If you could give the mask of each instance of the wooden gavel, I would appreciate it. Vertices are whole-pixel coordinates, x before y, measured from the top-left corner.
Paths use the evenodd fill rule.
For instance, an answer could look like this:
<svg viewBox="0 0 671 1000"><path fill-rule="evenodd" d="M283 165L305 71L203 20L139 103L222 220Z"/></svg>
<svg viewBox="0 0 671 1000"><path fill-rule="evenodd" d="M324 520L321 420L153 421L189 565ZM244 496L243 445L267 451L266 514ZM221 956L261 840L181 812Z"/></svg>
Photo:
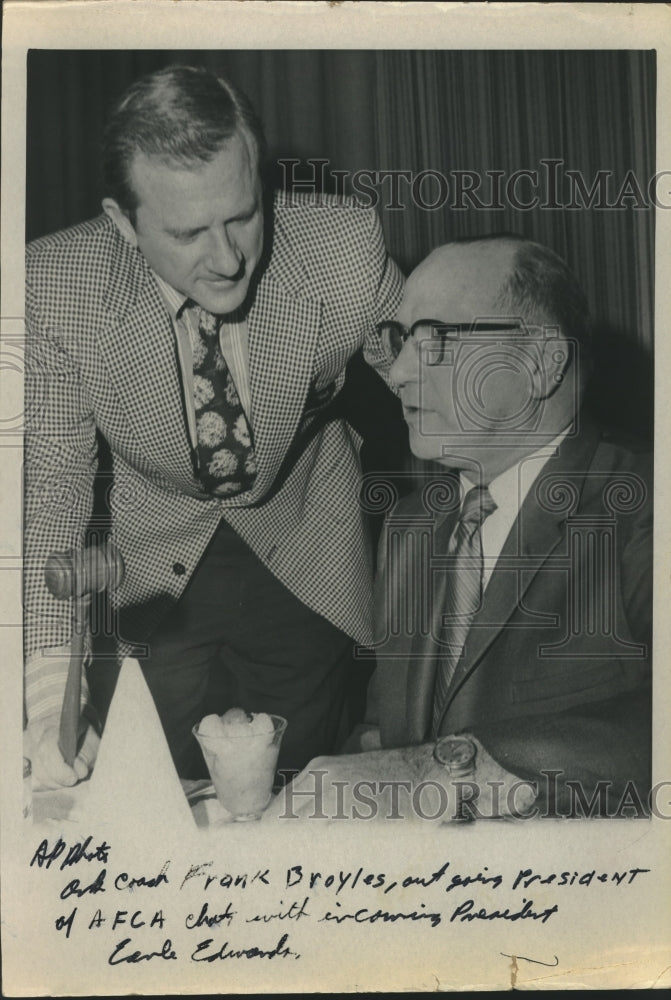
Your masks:
<svg viewBox="0 0 671 1000"><path fill-rule="evenodd" d="M72 634L71 653L66 684L61 712L58 745L65 762L72 767L77 753L80 711L81 683L84 655L84 642L93 594L108 590L115 590L123 581L125 570L123 559L117 547L108 539L104 545L52 553L47 560L44 572L45 583L50 593L58 600L72 599Z"/></svg>

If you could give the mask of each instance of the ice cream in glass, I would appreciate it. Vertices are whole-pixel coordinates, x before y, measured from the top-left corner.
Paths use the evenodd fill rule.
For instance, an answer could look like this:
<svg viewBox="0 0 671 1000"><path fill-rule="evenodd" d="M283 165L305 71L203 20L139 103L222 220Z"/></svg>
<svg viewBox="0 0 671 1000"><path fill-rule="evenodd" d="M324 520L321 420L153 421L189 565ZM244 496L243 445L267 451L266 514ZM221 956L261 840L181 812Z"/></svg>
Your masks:
<svg viewBox="0 0 671 1000"><path fill-rule="evenodd" d="M222 716L212 714L203 718L193 731L201 747L219 802L236 820L258 819L270 801L280 744L287 724L283 717L262 713L248 713L239 708L231 708Z"/></svg>

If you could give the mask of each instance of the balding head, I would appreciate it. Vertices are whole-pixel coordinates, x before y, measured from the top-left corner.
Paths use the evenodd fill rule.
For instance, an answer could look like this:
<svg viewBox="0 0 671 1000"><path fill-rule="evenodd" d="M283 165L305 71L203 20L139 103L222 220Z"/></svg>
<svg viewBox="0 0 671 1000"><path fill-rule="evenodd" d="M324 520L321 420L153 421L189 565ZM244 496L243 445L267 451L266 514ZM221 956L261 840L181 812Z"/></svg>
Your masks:
<svg viewBox="0 0 671 1000"><path fill-rule="evenodd" d="M466 323L480 316L522 318L526 324L536 327L558 327L564 336L577 342L586 369L590 355L590 319L587 301L576 279L564 261L548 247L512 234L501 234L449 243L437 248L420 263L408 279L403 306L412 307L413 300L434 301L436 310L445 306L453 311L458 302ZM456 314L449 318L456 320Z"/></svg>
<svg viewBox="0 0 671 1000"><path fill-rule="evenodd" d="M451 243L437 248L415 269L408 280L402 310L413 310L417 302L432 303L432 317L448 316L451 320L469 322L479 316L488 315L497 309L497 305L511 276L517 246L509 240L483 240Z"/></svg>

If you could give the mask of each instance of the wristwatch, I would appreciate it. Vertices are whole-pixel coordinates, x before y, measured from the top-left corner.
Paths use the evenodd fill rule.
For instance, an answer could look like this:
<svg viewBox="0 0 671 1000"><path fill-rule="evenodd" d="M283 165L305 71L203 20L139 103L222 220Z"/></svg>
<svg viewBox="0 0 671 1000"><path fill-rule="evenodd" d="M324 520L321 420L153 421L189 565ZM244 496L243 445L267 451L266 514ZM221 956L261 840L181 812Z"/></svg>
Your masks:
<svg viewBox="0 0 671 1000"><path fill-rule="evenodd" d="M445 736L438 739L435 745L433 753L434 759L446 768L450 777L466 777L474 772L477 750L475 743L467 737L453 736Z"/></svg>

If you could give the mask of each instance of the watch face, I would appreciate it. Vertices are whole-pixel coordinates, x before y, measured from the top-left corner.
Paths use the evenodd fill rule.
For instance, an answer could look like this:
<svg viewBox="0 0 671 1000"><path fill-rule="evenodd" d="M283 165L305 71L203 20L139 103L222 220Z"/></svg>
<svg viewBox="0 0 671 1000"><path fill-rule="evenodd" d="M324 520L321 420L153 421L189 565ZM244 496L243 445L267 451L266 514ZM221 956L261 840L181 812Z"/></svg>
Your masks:
<svg viewBox="0 0 671 1000"><path fill-rule="evenodd" d="M452 737L448 736L438 740L434 751L434 758L454 772L463 772L471 769L474 765L476 753L476 748L474 743L466 737Z"/></svg>

